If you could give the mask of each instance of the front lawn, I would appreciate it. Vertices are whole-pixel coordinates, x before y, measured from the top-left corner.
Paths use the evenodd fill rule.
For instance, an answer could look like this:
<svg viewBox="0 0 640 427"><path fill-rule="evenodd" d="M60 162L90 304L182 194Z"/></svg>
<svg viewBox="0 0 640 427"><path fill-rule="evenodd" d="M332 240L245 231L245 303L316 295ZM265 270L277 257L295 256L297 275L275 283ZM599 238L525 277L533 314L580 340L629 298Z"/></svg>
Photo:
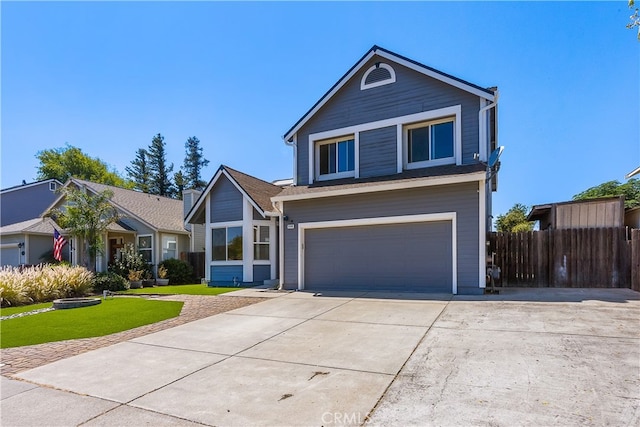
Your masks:
<svg viewBox="0 0 640 427"><path fill-rule="evenodd" d="M238 290L243 288L227 287L209 287L204 284L192 284L190 285L158 286L150 288L145 288L131 289L121 292L125 294L163 294L161 295L172 294L199 295L217 295Z"/></svg>
<svg viewBox="0 0 640 427"><path fill-rule="evenodd" d="M1 321L0 348L7 348L73 339L103 336L172 318L178 316L183 306L183 302L169 301L155 301L137 298L115 298L103 300L99 305L80 308L58 310ZM45 307L51 303L19 307L23 311L27 311ZM2 309L2 315L13 314L6 311L12 309Z"/></svg>

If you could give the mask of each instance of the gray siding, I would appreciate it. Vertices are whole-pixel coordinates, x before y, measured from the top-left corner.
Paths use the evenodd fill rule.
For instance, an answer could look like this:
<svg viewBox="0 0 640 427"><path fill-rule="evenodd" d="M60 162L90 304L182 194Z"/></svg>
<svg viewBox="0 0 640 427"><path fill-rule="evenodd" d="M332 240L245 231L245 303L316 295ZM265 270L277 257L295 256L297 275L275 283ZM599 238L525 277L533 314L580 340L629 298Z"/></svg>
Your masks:
<svg viewBox="0 0 640 427"><path fill-rule="evenodd" d="M29 237L29 249L27 263L32 264L37 264L42 262L40 258L47 253L53 250L53 236L31 235ZM69 253L70 245L68 244L62 248L62 255L64 260L70 260Z"/></svg>
<svg viewBox="0 0 640 427"><path fill-rule="evenodd" d="M478 289L479 253L479 206L478 183L453 184L435 187L389 191L327 198L285 202L284 211L296 224L307 222L422 214L429 213L457 212L457 245L458 289L468 287ZM292 230L284 229L285 268L284 277L286 288L297 288L298 237L298 227Z"/></svg>
<svg viewBox="0 0 640 427"><path fill-rule="evenodd" d="M243 217L243 196L225 175L221 175L210 193L211 213L210 222L242 221Z"/></svg>
<svg viewBox="0 0 640 427"><path fill-rule="evenodd" d="M253 215L253 219L256 220L265 220L265 218L254 208L252 209Z"/></svg>
<svg viewBox="0 0 640 427"><path fill-rule="evenodd" d="M450 221L334 228L308 230L305 234L305 289L314 290L330 289L415 291L452 292L452 229Z"/></svg>
<svg viewBox="0 0 640 427"><path fill-rule="evenodd" d="M308 185L308 138L310 134L391 118L458 105L462 105L462 164L473 163L473 153L478 152L478 123L479 97L387 60L382 60L394 68L397 79L395 83L360 91L360 81L365 71L376 62L381 61L380 57L374 56L358 73L297 132L297 143L298 185ZM392 162L396 158L394 152ZM388 160L381 163L387 165Z"/></svg>
<svg viewBox="0 0 640 427"><path fill-rule="evenodd" d="M134 218L130 217L122 217L121 222L125 224L132 229L135 230L138 235L144 235L153 234L155 239L155 230L138 220Z"/></svg>
<svg viewBox="0 0 640 427"><path fill-rule="evenodd" d="M38 184L5 192L0 195L0 226L16 223L39 217L57 198L59 194L49 189L49 182L43 182Z"/></svg>
<svg viewBox="0 0 640 427"><path fill-rule="evenodd" d="M201 224L191 224L192 232L191 239L194 241L192 246L194 252L205 252L205 237L206 230L205 225Z"/></svg>
<svg viewBox="0 0 640 427"><path fill-rule="evenodd" d="M360 133L359 146L359 151L360 177L364 178L375 176L391 175L397 172L397 157L396 126L372 130Z"/></svg>

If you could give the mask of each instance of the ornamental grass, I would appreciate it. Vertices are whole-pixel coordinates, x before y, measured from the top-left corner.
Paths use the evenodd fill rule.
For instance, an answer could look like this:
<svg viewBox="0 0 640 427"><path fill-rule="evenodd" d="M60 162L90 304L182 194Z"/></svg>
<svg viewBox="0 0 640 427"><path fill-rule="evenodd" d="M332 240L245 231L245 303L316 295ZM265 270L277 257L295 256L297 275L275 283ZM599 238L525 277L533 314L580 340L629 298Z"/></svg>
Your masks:
<svg viewBox="0 0 640 427"><path fill-rule="evenodd" d="M37 266L21 268L7 266L0 268L0 305L4 307L53 301L53 299L85 296L91 293L94 275L84 267L63 265L42 264Z"/></svg>

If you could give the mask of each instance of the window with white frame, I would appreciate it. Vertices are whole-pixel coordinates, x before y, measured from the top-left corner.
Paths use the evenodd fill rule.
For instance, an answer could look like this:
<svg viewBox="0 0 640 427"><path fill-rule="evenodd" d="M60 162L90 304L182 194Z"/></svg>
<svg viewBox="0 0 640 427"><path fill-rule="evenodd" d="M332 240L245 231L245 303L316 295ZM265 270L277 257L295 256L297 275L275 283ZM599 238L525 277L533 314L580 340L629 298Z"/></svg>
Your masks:
<svg viewBox="0 0 640 427"><path fill-rule="evenodd" d="M404 126L405 167L408 169L455 163L455 119L451 117L441 119L407 125Z"/></svg>
<svg viewBox="0 0 640 427"><path fill-rule="evenodd" d="M212 261L234 261L243 259L243 245L242 226L237 226L233 227L228 227L212 228Z"/></svg>
<svg viewBox="0 0 640 427"><path fill-rule="evenodd" d="M163 235L162 240L162 260L173 259L177 259L177 236L173 235Z"/></svg>
<svg viewBox="0 0 640 427"><path fill-rule="evenodd" d="M139 235L137 239L138 252L142 255L143 259L148 263L153 263L153 235Z"/></svg>
<svg viewBox="0 0 640 427"><path fill-rule="evenodd" d="M270 257L269 255L270 253L270 235L269 226L263 225L253 225L254 245L254 260L264 260L268 261Z"/></svg>
<svg viewBox="0 0 640 427"><path fill-rule="evenodd" d="M315 155L316 161L316 174L318 179L330 179L352 177L355 175L355 144L353 135L350 135L316 142L316 151Z"/></svg>

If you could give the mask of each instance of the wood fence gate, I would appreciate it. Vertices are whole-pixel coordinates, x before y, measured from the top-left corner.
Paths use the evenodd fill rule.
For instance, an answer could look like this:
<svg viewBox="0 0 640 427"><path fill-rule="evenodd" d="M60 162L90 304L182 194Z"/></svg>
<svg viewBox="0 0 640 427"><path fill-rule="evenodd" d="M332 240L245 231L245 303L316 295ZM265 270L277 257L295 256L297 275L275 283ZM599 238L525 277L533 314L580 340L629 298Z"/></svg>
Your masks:
<svg viewBox="0 0 640 427"><path fill-rule="evenodd" d="M640 230L632 230L629 234L626 228L598 228L594 229L580 229L548 230L514 233L489 233L489 252L495 252L495 264L501 268L501 282L503 286L563 287L630 288L640 291Z"/></svg>

